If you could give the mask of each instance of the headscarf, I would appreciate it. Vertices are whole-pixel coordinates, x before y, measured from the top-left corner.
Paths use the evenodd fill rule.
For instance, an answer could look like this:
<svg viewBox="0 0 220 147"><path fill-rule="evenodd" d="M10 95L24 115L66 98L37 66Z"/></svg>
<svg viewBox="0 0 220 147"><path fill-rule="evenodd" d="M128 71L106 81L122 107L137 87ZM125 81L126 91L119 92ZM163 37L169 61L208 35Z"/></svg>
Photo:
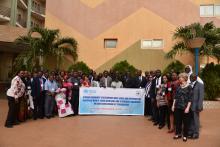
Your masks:
<svg viewBox="0 0 220 147"><path fill-rule="evenodd" d="M187 73L188 77L187 83L189 84L190 82L191 84L190 77L193 72L192 70L192 66L190 65L186 65L185 68L189 68L191 70L189 71L191 72ZM204 83L200 77L198 75L197 77L197 81L202 84L204 84Z"/></svg>
<svg viewBox="0 0 220 147"><path fill-rule="evenodd" d="M190 65L186 65L185 68L189 68L190 70L190 72L186 74L188 74L188 77L191 77L189 76L193 73L192 69L192 66Z"/></svg>

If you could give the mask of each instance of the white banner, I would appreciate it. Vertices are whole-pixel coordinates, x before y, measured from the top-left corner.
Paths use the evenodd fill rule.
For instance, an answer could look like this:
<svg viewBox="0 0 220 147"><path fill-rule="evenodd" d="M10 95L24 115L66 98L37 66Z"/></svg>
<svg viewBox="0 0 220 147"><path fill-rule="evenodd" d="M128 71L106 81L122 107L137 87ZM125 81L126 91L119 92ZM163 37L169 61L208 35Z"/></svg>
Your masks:
<svg viewBox="0 0 220 147"><path fill-rule="evenodd" d="M107 88L91 87L89 88L83 87L80 88L79 107L79 114L84 115L95 114L116 115L144 115L144 99L145 93L144 89L140 89L120 88Z"/></svg>

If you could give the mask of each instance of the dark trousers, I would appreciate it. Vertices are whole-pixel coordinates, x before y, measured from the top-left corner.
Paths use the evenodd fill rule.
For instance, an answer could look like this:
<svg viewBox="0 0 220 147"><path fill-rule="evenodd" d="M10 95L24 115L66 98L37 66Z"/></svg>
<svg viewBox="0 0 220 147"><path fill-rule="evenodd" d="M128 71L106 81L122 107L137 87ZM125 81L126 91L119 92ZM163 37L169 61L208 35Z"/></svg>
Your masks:
<svg viewBox="0 0 220 147"><path fill-rule="evenodd" d="M191 111L190 115L190 119L189 132L188 133L194 137L199 137L199 131L200 123L199 116L199 112L193 111Z"/></svg>
<svg viewBox="0 0 220 147"><path fill-rule="evenodd" d="M184 113L184 110L180 109L175 109L174 114L175 120L176 130L175 134L178 135L184 134L182 135L185 137L189 136L188 135L189 126L189 122L190 114L188 113Z"/></svg>
<svg viewBox="0 0 220 147"><path fill-rule="evenodd" d="M8 102L8 106L9 108L7 118L5 124L5 126L12 126L17 120L19 105L20 104L15 102L15 98L13 97L7 96Z"/></svg>
<svg viewBox="0 0 220 147"><path fill-rule="evenodd" d="M152 113L152 117L154 122L158 123L159 121L159 108L158 110L156 99L151 99Z"/></svg>
<svg viewBox="0 0 220 147"><path fill-rule="evenodd" d="M79 110L79 91L75 90L74 89L71 101L72 108L74 112L74 115L78 115L78 110L79 112L78 108Z"/></svg>
<svg viewBox="0 0 220 147"><path fill-rule="evenodd" d="M45 117L44 116L44 98L43 94L38 97L34 97L33 102L34 102L34 106L33 115L34 119L41 118Z"/></svg>
<svg viewBox="0 0 220 147"><path fill-rule="evenodd" d="M168 108L167 105L163 105L165 106L160 106L159 109L159 124L160 126L164 126L166 121L167 111Z"/></svg>
<svg viewBox="0 0 220 147"><path fill-rule="evenodd" d="M151 103L151 99L149 98L145 98L145 115L148 116L152 116L152 110Z"/></svg>

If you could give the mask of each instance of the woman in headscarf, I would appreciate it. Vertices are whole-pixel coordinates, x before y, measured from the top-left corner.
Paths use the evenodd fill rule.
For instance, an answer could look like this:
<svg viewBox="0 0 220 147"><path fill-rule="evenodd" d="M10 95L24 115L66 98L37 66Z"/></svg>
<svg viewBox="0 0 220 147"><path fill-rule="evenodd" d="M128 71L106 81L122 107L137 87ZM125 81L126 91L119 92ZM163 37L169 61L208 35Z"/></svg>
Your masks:
<svg viewBox="0 0 220 147"><path fill-rule="evenodd" d="M185 72L188 76L188 78L187 83L190 84L191 83L190 78L191 74L193 73L192 66L190 65L186 65L185 68ZM197 76L197 81L201 83L202 85L203 83L202 79Z"/></svg>

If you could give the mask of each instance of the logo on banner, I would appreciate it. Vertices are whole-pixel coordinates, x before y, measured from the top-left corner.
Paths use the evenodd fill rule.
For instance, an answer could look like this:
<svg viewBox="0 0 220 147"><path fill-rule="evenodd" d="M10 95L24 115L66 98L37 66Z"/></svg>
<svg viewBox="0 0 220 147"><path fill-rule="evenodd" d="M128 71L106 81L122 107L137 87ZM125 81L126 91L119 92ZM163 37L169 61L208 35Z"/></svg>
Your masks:
<svg viewBox="0 0 220 147"><path fill-rule="evenodd" d="M88 89L84 89L83 92L83 93L88 94L89 90L88 92Z"/></svg>
<svg viewBox="0 0 220 147"><path fill-rule="evenodd" d="M85 94L95 94L96 92L96 90L94 90L84 89L83 92Z"/></svg>
<svg viewBox="0 0 220 147"><path fill-rule="evenodd" d="M140 96L141 94L141 92L140 91L136 91L136 96Z"/></svg>

